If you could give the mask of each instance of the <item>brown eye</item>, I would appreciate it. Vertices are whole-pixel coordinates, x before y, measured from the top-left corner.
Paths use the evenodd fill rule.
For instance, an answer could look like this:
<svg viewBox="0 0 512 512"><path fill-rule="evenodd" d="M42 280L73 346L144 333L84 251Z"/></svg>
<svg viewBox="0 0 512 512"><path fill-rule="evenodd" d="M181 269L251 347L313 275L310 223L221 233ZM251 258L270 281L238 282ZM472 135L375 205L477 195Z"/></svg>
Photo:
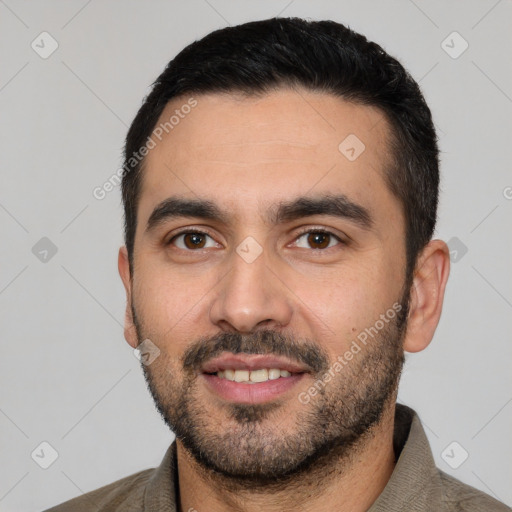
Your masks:
<svg viewBox="0 0 512 512"><path fill-rule="evenodd" d="M304 233L297 238L296 243L297 246L302 248L319 250L320 249L326 249L338 244L342 242L337 236L329 232L325 231L312 230Z"/></svg>
<svg viewBox="0 0 512 512"><path fill-rule="evenodd" d="M179 248L184 250L188 250L192 251L207 248L216 247L217 245L210 235L202 232L191 231L180 233L173 237L168 243L170 245L174 245Z"/></svg>
<svg viewBox="0 0 512 512"><path fill-rule="evenodd" d="M194 233L186 233L188 234L184 234L184 238L183 238L185 246L187 246L187 248L192 249L203 248L205 244L205 238L202 234Z"/></svg>
<svg viewBox="0 0 512 512"><path fill-rule="evenodd" d="M330 239L330 235L325 233L319 232L313 232L308 235L307 240L311 247L317 249L323 249L329 246Z"/></svg>

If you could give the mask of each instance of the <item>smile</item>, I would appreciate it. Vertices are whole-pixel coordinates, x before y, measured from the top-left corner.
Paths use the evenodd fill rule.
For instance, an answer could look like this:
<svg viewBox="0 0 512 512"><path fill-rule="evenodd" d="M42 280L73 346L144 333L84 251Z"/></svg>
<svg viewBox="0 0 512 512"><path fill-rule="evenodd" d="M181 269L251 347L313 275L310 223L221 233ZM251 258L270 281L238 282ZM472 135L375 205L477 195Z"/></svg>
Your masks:
<svg viewBox="0 0 512 512"><path fill-rule="evenodd" d="M269 369L261 368L263 369L247 370L241 370L229 369L218 371L215 375L220 378L240 383L243 382L251 384L259 383L282 378L290 377L292 374L288 370L273 368Z"/></svg>
<svg viewBox="0 0 512 512"><path fill-rule="evenodd" d="M229 402L252 404L267 402L279 398L296 386L301 379L307 374L309 369L297 363L286 358L269 354L241 354L223 353L223 354L207 362L201 367L199 377L204 382L208 392Z"/></svg>

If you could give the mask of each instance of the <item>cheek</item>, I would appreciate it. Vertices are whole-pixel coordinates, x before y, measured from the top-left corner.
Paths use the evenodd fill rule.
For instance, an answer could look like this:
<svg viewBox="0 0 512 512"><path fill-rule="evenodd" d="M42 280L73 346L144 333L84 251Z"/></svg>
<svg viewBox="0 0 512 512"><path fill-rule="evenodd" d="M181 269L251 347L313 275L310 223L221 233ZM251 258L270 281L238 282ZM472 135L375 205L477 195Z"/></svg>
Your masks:
<svg viewBox="0 0 512 512"><path fill-rule="evenodd" d="M356 264L341 266L329 272L322 272L322 275L302 273L295 276L290 287L301 300L297 302L298 313L310 326L315 338L322 343L333 356L342 353L357 335L373 325L392 305L398 298L399 283L390 283L393 275L377 257L364 265L361 258Z"/></svg>
<svg viewBox="0 0 512 512"><path fill-rule="evenodd" d="M176 349L180 350L182 345L201 334L198 318L206 318L207 312L207 291L215 286L215 279L211 279L211 284L206 275L194 277L193 273L173 272L168 268L154 266L138 273L138 278L134 286L134 299L138 318L149 338L153 337L158 340L170 350Z"/></svg>
<svg viewBox="0 0 512 512"><path fill-rule="evenodd" d="M347 268L339 268L328 273L322 272L322 275L312 273L297 275L289 286L297 298L296 303L296 311L299 323L305 322L315 339L323 344L328 351L339 352L340 348L349 340L355 326L363 324L368 316L376 306L376 298L371 287L365 280L359 278Z"/></svg>

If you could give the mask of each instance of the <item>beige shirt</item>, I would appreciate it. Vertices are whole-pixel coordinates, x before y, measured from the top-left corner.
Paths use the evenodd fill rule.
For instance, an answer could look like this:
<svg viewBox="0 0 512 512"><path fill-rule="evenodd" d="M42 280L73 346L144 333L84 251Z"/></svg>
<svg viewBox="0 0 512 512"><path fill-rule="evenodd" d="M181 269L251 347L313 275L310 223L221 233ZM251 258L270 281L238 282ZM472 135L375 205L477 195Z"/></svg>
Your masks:
<svg viewBox="0 0 512 512"><path fill-rule="evenodd" d="M512 510L484 493L453 478L436 467L428 441L417 414L410 408L397 403L395 419L394 448L396 454L400 454L391 477L386 486L368 512L503 512ZM159 467L142 471L52 508L45 512L177 512L178 480L176 449L176 443L172 442Z"/></svg>

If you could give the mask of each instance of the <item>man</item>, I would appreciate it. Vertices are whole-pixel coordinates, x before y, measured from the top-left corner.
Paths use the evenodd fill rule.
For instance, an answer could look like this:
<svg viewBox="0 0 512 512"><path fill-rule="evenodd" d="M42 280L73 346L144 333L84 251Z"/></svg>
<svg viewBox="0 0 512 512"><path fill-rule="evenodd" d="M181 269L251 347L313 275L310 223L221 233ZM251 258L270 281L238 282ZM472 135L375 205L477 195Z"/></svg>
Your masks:
<svg viewBox="0 0 512 512"><path fill-rule="evenodd" d="M119 251L119 269L127 294L125 337L131 346L140 350L143 370L156 405L176 437L160 466L131 476L59 506L54 511L178 511L201 512L256 511L504 511L507 506L437 470L419 418L412 409L395 403L405 352L416 352L428 347L439 321L449 269L449 250L443 241L433 239L438 197L438 149L431 114L416 83L396 60L360 35L335 22L309 22L292 18L261 21L219 30L185 48L165 69L137 114L127 135L122 189L125 212L125 245Z"/></svg>

